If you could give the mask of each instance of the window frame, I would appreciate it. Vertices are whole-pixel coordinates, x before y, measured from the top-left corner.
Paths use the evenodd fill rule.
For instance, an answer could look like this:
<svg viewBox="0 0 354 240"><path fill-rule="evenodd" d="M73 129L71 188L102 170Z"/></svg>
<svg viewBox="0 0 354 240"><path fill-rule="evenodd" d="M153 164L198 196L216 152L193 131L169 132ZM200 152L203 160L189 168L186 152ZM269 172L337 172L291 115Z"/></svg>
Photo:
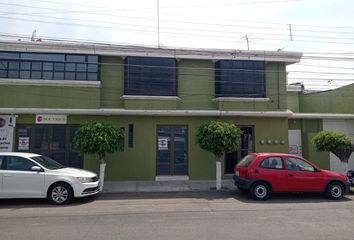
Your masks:
<svg viewBox="0 0 354 240"><path fill-rule="evenodd" d="M67 81L73 80L74 81L100 81L101 63L101 58L99 55L89 54L74 54L64 53L30 52L0 51L0 62L2 65L1 71L4 71L5 75L0 78L13 79L50 80L58 81L62 80ZM76 57L84 57L85 61L83 62L68 61L67 59L73 56ZM63 61L48 59L50 60L45 60L45 58L49 58L50 55L55 55L63 57ZM29 55L29 57L22 57L22 54L34 55L38 55L39 59L41 58L40 55L44 56L42 60L32 59ZM1 53L18 54L17 58L7 57L1 57ZM86 71L77 71L77 65L83 65L84 63L86 66ZM22 63L29 63L30 66L29 69L21 69ZM66 70L66 64L74 64L74 70ZM10 65L13 62L19 65L17 69L12 69ZM48 70L43 67L48 63L52 65L52 70ZM21 72L29 72L29 78L22 77ZM9 76L9 71L13 74L17 73L17 77L13 77ZM67 78L66 75L71 73L75 76L71 78ZM88 67L93 65L97 66L94 71ZM56 64L60 64L64 65L59 69L61 70L55 69L59 66ZM33 78L33 74L39 74L40 77ZM92 58L97 58L97 62L92 62ZM33 69L36 64L40 67L37 69ZM83 74L86 76L83 78Z"/></svg>
<svg viewBox="0 0 354 240"><path fill-rule="evenodd" d="M157 57L147 57L133 56L129 56L124 59L124 95L131 96L162 96L171 97L178 96L178 63L175 58ZM167 85L163 88L157 89L158 84L163 85L161 84ZM167 64L166 61L173 61L173 64ZM167 78L163 75L171 75L172 79L167 77ZM140 74L144 73L144 76L135 76ZM163 64L164 60L166 64ZM159 63L158 61L162 61ZM146 61L146 63L142 62ZM156 61L155 63L152 61ZM132 63L128 62L131 61ZM160 75L162 76L155 76Z"/></svg>
<svg viewBox="0 0 354 240"><path fill-rule="evenodd" d="M215 97L217 98L221 97L242 98L266 98L266 65L265 61L241 60L220 60L215 63L214 67L215 71ZM252 86L257 84L257 88L253 87L252 91L247 92L245 89L248 86ZM255 78L258 74L259 79ZM236 64L240 64L239 68ZM252 78L252 82L248 81ZM227 67L223 67L224 64ZM256 82L260 80L260 83Z"/></svg>

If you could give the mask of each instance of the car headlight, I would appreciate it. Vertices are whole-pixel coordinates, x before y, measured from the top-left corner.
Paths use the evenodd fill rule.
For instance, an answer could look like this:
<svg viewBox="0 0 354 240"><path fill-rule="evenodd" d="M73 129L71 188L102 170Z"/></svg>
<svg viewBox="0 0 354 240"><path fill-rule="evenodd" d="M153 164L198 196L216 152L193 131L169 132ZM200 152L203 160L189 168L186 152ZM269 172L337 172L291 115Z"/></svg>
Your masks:
<svg viewBox="0 0 354 240"><path fill-rule="evenodd" d="M85 183L94 182L94 179L90 177L76 177L77 180L81 183Z"/></svg>

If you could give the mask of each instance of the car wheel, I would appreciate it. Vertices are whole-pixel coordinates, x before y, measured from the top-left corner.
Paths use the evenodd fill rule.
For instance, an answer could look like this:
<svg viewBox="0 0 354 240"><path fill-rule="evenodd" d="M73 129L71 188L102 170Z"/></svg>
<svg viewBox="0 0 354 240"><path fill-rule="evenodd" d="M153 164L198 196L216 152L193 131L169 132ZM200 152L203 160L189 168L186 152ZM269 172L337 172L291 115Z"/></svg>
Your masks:
<svg viewBox="0 0 354 240"><path fill-rule="evenodd" d="M326 194L328 198L332 199L336 199L337 200L342 198L344 193L343 187L342 184L335 182L329 184L326 190Z"/></svg>
<svg viewBox="0 0 354 240"><path fill-rule="evenodd" d="M48 198L51 203L61 205L59 204L64 204L68 203L72 200L73 194L73 193L72 189L70 185L65 183L57 183L53 185L52 185L49 190L48 193Z"/></svg>
<svg viewBox="0 0 354 240"><path fill-rule="evenodd" d="M268 184L263 182L258 182L254 184L253 185L250 192L253 199L254 198L256 200L265 200L269 198L270 194L270 188Z"/></svg>

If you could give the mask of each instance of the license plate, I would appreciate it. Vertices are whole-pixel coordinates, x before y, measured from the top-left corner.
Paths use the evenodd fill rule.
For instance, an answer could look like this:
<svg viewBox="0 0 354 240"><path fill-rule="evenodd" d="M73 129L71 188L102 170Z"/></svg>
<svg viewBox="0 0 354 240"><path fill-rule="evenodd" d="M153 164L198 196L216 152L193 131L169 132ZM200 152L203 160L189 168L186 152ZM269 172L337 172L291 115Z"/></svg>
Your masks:
<svg viewBox="0 0 354 240"><path fill-rule="evenodd" d="M236 176L239 176L240 175L239 171L236 171Z"/></svg>

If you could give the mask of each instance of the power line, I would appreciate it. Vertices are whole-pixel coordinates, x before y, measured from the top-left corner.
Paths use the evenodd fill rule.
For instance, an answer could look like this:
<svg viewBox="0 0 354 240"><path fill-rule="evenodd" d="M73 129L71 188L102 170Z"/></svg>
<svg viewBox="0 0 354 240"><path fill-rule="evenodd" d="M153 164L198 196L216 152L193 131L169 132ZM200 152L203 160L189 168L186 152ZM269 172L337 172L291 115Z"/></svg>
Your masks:
<svg viewBox="0 0 354 240"><path fill-rule="evenodd" d="M107 26L91 25L76 23L57 22L51 21L47 21L44 23L49 24L53 24L66 25L64 26L70 25L74 25L92 28L98 28L117 29L129 32L146 33L144 34L156 35L156 31L151 30L132 29L115 27L113 26ZM186 33L182 33L170 32L165 30L163 31L159 31L165 34L163 35L177 36L182 39L182 35L190 39L192 34L193 36L206 37L215 38L230 39L230 43L231 41L230 37L228 38L223 35L212 35L206 34ZM353 45L354 43L354 42L343 42L333 41L307 40L297 39L296 41L300 42L319 43L329 43L340 44ZM0 18L11 19L23 21L38 22L43 23L43 21L23 18L9 17L4 17L0 16ZM289 41L289 39L273 38L264 38L263 36L262 40L267 40ZM142 26L136 25L137 27L141 27ZM149 26L144 26L147 27L151 27Z"/></svg>

